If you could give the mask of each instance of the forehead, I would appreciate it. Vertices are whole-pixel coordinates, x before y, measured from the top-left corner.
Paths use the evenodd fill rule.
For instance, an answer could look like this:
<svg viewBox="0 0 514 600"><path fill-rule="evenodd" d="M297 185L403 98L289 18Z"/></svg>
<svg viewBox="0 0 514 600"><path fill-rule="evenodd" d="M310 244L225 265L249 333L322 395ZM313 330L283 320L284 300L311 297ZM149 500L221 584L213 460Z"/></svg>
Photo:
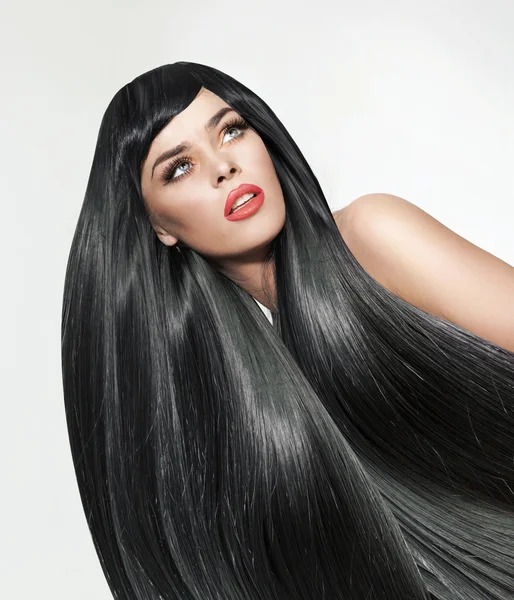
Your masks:
<svg viewBox="0 0 514 600"><path fill-rule="evenodd" d="M226 102L216 95L203 87L195 98L183 111L178 114L164 127L154 139L152 145L153 148L159 145L166 145L173 142L178 143L205 133L204 127L209 118L218 110L223 107L229 106Z"/></svg>

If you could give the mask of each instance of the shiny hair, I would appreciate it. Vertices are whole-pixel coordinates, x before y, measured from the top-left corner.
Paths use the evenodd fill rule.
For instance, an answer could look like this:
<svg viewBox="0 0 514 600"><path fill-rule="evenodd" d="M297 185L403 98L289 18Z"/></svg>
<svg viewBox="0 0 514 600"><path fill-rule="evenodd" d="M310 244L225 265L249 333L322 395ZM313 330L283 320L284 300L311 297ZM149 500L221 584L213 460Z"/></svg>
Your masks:
<svg viewBox="0 0 514 600"><path fill-rule="evenodd" d="M62 366L65 407L72 454L85 515L104 572L114 597L119 600L323 600L512 599L514 594L514 354L458 326L415 307L379 284L361 267L341 237L319 183L297 145L269 106L242 83L214 68L195 63L179 62L148 71L118 90L107 108L100 126L92 166L67 265L62 314ZM268 261L276 281L277 311L272 325L251 296L192 248L161 244L151 225L141 192L140 169L155 136L196 97L204 86L235 109L261 137L276 169L286 204L285 224L271 245Z"/></svg>

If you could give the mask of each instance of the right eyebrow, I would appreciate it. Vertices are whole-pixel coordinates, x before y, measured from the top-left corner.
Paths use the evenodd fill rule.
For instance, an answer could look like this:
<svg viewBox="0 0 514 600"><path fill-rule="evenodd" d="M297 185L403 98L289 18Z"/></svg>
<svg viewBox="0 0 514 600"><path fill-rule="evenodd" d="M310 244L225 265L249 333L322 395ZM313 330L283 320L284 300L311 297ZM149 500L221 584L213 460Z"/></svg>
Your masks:
<svg viewBox="0 0 514 600"><path fill-rule="evenodd" d="M163 152L156 160L153 165L151 178L153 178L155 168L161 163L179 154L192 148L192 143L184 141L172 148ZM223 107L214 114L207 122L205 126L205 130L208 134L214 129L228 112L234 111L234 109L230 107Z"/></svg>

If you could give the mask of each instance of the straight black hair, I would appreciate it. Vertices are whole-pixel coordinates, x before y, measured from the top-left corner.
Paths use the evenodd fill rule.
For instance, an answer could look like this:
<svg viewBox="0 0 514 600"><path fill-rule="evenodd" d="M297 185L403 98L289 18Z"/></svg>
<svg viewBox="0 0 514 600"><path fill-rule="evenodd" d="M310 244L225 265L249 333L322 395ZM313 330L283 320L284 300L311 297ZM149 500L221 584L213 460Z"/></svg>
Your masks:
<svg viewBox="0 0 514 600"><path fill-rule="evenodd" d="M62 316L62 365L64 397L71 449L85 514L101 564L116 600L422 600L505 600L514 598L514 533L513 440L514 354L456 325L413 306L379 284L360 266L340 235L318 181L293 139L267 104L244 85L216 68L180 61L140 75L116 93L102 119L88 183L67 265ZM156 135L196 97L202 86L215 93L239 113L261 137L275 166L286 204L285 226L273 241L267 260L276 281L277 312L272 326L251 296L193 248L161 244L151 225L140 187L141 166Z"/></svg>

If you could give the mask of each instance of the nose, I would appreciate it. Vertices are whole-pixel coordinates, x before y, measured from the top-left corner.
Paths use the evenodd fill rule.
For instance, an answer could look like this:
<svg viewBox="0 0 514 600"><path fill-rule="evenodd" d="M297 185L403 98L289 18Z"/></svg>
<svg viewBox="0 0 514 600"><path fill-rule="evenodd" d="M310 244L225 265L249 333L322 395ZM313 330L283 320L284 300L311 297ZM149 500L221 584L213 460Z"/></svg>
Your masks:
<svg viewBox="0 0 514 600"><path fill-rule="evenodd" d="M236 163L228 159L224 159L226 160L221 160L217 166L217 169L215 173L217 186L221 183L226 179L230 179L241 171L240 167Z"/></svg>

